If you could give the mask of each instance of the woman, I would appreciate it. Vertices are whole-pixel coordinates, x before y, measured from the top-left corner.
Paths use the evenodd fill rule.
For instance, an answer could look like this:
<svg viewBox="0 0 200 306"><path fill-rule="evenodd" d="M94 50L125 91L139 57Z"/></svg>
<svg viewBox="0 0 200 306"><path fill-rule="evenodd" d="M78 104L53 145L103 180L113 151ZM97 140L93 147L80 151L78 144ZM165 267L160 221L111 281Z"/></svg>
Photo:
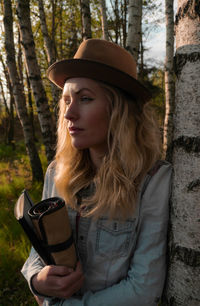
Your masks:
<svg viewBox="0 0 200 306"><path fill-rule="evenodd" d="M63 90L60 106L56 160L48 168L44 184L43 199L58 195L65 199L76 245L79 261L75 270L62 266L44 266L33 248L22 270L39 304L43 305L134 306L145 306L157 305L162 293L166 269L166 241L168 217L168 203L170 188L171 167L168 163L159 161L160 151L159 134L148 103L150 96L148 92L136 79L136 65L131 55L124 49L111 42L91 38L82 43L73 59L61 61L54 64L48 70L48 78Z"/></svg>

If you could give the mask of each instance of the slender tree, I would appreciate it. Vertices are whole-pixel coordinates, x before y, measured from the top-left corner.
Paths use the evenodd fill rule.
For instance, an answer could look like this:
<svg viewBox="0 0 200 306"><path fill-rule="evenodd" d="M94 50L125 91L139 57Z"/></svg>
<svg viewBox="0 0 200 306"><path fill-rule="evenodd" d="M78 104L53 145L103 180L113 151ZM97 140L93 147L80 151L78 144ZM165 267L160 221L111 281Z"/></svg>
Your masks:
<svg viewBox="0 0 200 306"><path fill-rule="evenodd" d="M114 25L115 35L115 43L120 44L121 39L120 39L121 37L120 36L121 24L119 6L119 0L114 0L114 7L113 5L114 9L115 21Z"/></svg>
<svg viewBox="0 0 200 306"><path fill-rule="evenodd" d="M42 181L43 179L43 172L40 160L34 141L32 130L30 124L28 115L26 107L26 103L25 96L23 90L23 86L20 80L19 73L18 75L15 57L15 53L13 33L13 18L12 13L11 0L4 0L4 17L3 22L4 20L5 34L5 46L7 57L7 62L8 70L13 90L13 93L19 118L22 125L24 134L25 142L28 153L30 160L32 171L33 176L33 180Z"/></svg>
<svg viewBox="0 0 200 306"><path fill-rule="evenodd" d="M122 25L123 41L123 45L124 49L126 47L127 33L127 19L128 15L127 17L128 12L127 7L128 9L128 0L124 0L124 2L123 0L121 5L122 19Z"/></svg>
<svg viewBox="0 0 200 306"><path fill-rule="evenodd" d="M56 55L57 53L55 44L54 40L56 39L52 39L49 34L47 26L45 13L44 8L43 0L38 0L39 13L41 28L42 34L44 39L44 43L45 49L47 55L48 63L49 66L55 62L56 60ZM58 101L60 91L59 90L53 83L51 83L51 87L53 99L53 106L55 107ZM53 30L55 28L55 21L52 22L53 29L52 29L52 33L56 32ZM52 12L53 14L51 15L54 15L54 11ZM53 6L53 7L55 11L54 4Z"/></svg>
<svg viewBox="0 0 200 306"><path fill-rule="evenodd" d="M41 29L43 36L44 40L44 44L45 48L47 54L48 62L49 65L53 64L56 60L56 50L55 50L53 41L50 36L48 30L47 26L45 13L44 8L43 0L38 0L39 13Z"/></svg>
<svg viewBox="0 0 200 306"><path fill-rule="evenodd" d="M60 0L59 18L59 41L58 46L61 59L62 57L63 59L63 46L64 48L63 41L63 2L64 1Z"/></svg>
<svg viewBox="0 0 200 306"><path fill-rule="evenodd" d="M164 157L169 160L171 160L170 151L171 145L173 138L173 114L174 106L175 92L174 71L173 67L174 47L174 10L173 8L174 0L165 0L165 4L166 26L166 48L165 71L165 117L164 124L163 143L163 147Z"/></svg>
<svg viewBox="0 0 200 306"><path fill-rule="evenodd" d="M30 18L30 13L29 0L25 1L21 0L17 0L17 13L19 24L21 37L21 41L23 46L28 74L30 80L31 86L35 100L40 124L44 143L46 151L47 158L49 162L53 159L55 152L55 143L56 139L55 134L55 124L51 113L49 107L47 99L45 90L42 82L40 68L37 60L34 40L32 30Z"/></svg>
<svg viewBox="0 0 200 306"><path fill-rule="evenodd" d="M200 24L200 5L199 0L178 0L178 10L175 21L176 43L175 68L176 76L175 110L174 111L174 130L172 158L174 169L171 204L171 212L170 216L171 224L170 228L169 255L169 261L170 261L164 301L163 305L184 306L195 306L200 305L200 203L200 176L199 172L200 160L200 109L199 105L200 97Z"/></svg>
<svg viewBox="0 0 200 306"><path fill-rule="evenodd" d="M107 11L106 4L105 0L100 0L100 5L101 15L102 31L102 35L103 39L108 40L109 40L108 24L107 20L107 16L106 11Z"/></svg>
<svg viewBox="0 0 200 306"><path fill-rule="evenodd" d="M90 0L80 0L81 11L82 21L82 34L83 40L84 40L88 39L92 37L91 25L91 21L90 4Z"/></svg>
<svg viewBox="0 0 200 306"><path fill-rule="evenodd" d="M142 10L142 0L129 0L128 13L128 32L127 37L126 48L133 56L137 63L138 60L139 54L139 48L141 40L142 30L141 30Z"/></svg>
<svg viewBox="0 0 200 306"><path fill-rule="evenodd" d="M56 0L52 0L50 1L51 3L52 11L51 18L52 16L51 34L51 38L53 43L54 49L55 54L57 54L56 39L56 29L57 25L56 23L57 7L58 1Z"/></svg>
<svg viewBox="0 0 200 306"><path fill-rule="evenodd" d="M14 125L15 121L14 116L14 101L13 90L8 73L8 70L4 62L2 55L0 53L0 61L2 65L3 71L5 78L7 87L9 92L10 97L9 104L9 108L4 93L4 87L1 81L1 91L2 97L6 112L7 116L6 120L5 135L5 143L13 146L14 149Z"/></svg>

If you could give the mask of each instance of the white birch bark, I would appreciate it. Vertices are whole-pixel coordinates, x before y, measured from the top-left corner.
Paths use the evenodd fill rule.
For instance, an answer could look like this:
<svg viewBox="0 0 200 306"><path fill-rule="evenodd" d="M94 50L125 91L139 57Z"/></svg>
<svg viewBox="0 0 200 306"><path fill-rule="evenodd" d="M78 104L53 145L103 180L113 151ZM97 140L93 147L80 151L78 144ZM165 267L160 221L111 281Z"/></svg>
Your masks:
<svg viewBox="0 0 200 306"><path fill-rule="evenodd" d="M25 56L27 69L30 82L36 104L42 135L48 161L49 162L54 158L55 150L55 143L56 139L55 134L55 122L49 108L45 90L42 82L40 68L37 60L31 24L30 17L30 13L29 0L25 1L21 0L17 0L17 14L19 23L22 42L24 52Z"/></svg>
<svg viewBox="0 0 200 306"><path fill-rule="evenodd" d="M102 35L103 39L108 40L109 40L109 34L108 29L107 16L106 12L107 12L106 4L105 0L100 0L100 5L101 15L102 31Z"/></svg>
<svg viewBox="0 0 200 306"><path fill-rule="evenodd" d="M48 32L48 30L46 22L46 18L44 9L43 0L38 0L39 13L41 28L42 34L44 39L44 43L45 49L47 54L48 62L49 65L53 64L56 60L56 57L54 45L52 40Z"/></svg>
<svg viewBox="0 0 200 306"><path fill-rule="evenodd" d="M5 46L7 58L7 62L8 70L11 82L13 89L13 93L16 105L17 112L23 129L24 137L26 146L30 160L32 171L33 176L33 180L43 181L43 173L41 164L39 156L34 141L34 139L27 111L26 105L26 101L23 89L23 85L20 81L20 78L18 74L17 69L15 57L15 53L13 33L13 22L12 11L11 0L4 0L4 17L5 39Z"/></svg>
<svg viewBox="0 0 200 306"><path fill-rule="evenodd" d="M169 268L165 296L165 301L164 305L183 306L200 306L200 20L199 22L200 11L199 0L185 1L187 0L178 0L178 12L176 18L176 48L175 69L177 78L176 81L176 87L174 121L173 160L174 171L171 204L171 218L169 250Z"/></svg>
<svg viewBox="0 0 200 306"><path fill-rule="evenodd" d="M51 38L49 34L47 26L45 13L44 8L43 0L38 0L39 13L41 28L42 34L44 39L44 43L45 49L47 56L49 66L55 62L56 60L56 53L54 41ZM52 82L51 84L51 88L53 100L53 105L55 110L59 99L59 95L60 91Z"/></svg>
<svg viewBox="0 0 200 306"><path fill-rule="evenodd" d="M170 154L171 150L170 150L173 138L173 118L174 102L175 96L174 71L173 67L174 49L174 13L173 6L174 0L165 0L165 5L166 27L166 48L165 71L165 117L164 121L163 142L163 147L164 157L169 160L171 159Z"/></svg>
<svg viewBox="0 0 200 306"><path fill-rule="evenodd" d="M85 40L91 38L92 38L91 25L91 21L90 4L90 0L80 0L81 11L82 19L82 30L83 40Z"/></svg>
<svg viewBox="0 0 200 306"><path fill-rule="evenodd" d="M128 32L127 37L126 48L133 56L137 63L138 60L139 54L139 48L141 40L141 31L142 9L142 0L129 0L128 13Z"/></svg>

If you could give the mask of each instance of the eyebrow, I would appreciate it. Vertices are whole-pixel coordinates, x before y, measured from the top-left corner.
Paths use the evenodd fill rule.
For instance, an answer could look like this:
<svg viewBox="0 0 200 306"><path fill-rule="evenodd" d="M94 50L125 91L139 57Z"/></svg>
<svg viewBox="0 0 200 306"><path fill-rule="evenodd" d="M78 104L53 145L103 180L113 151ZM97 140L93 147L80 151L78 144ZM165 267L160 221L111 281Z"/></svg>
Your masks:
<svg viewBox="0 0 200 306"><path fill-rule="evenodd" d="M83 87L85 88L81 88L80 90L75 91L75 95L76 93L77 95L81 93L81 92L85 90L89 91L93 94L95 94L92 90L86 87ZM61 96L64 98L70 96L67 94L65 94Z"/></svg>

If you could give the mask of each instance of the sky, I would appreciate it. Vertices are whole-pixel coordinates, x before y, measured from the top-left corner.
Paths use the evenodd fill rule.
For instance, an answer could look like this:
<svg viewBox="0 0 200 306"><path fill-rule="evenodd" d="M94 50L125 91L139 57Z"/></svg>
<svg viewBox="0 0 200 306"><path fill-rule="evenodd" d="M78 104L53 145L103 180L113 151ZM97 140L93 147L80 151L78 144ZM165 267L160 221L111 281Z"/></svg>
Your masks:
<svg viewBox="0 0 200 306"><path fill-rule="evenodd" d="M162 0L161 5L161 16L162 21L156 28L149 36L148 38L148 42L145 46L149 49L144 56L145 57L145 61L150 62L159 66L163 66L165 59L165 38L166 33L165 28L166 27L165 22L165 2L166 1ZM176 14L177 4L177 0L174 0L174 14ZM157 2L160 0L154 0Z"/></svg>

